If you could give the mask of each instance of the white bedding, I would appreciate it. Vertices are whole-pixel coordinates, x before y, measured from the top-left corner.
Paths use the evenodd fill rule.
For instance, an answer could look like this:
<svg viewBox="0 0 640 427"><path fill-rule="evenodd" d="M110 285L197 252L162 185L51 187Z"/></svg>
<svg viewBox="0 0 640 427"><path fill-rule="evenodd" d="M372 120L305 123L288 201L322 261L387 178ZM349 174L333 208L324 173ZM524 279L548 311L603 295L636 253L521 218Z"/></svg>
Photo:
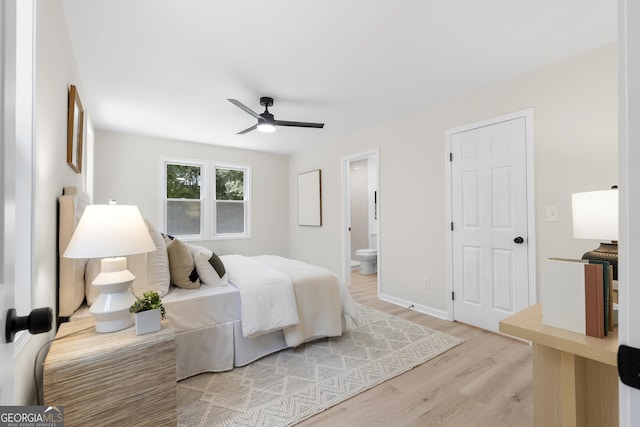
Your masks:
<svg viewBox="0 0 640 427"><path fill-rule="evenodd" d="M218 287L202 284L198 290L183 289L171 285L170 292L161 299L166 311L166 316L174 332L182 332L206 327L211 325L222 324L238 320L240 315L239 297L236 289L231 286Z"/></svg>
<svg viewBox="0 0 640 427"><path fill-rule="evenodd" d="M287 275L260 262L254 258L238 255L225 255L220 257L225 267L228 279L240 292L241 300L241 316L243 337L251 338L277 330L286 328L300 323L292 281Z"/></svg>
<svg viewBox="0 0 640 427"><path fill-rule="evenodd" d="M203 284L199 289L193 290L182 289L172 286L168 294L162 298L170 327L176 332L176 368L178 380L205 372L221 372L245 365L274 352L322 337L342 335L345 314L357 321L355 304L346 288L333 273L323 268L280 257L267 255L243 259L227 256L221 256L231 285L222 287L214 287ZM295 312L299 322L271 332L266 332L249 339L244 336L244 317L240 311L247 311L254 317L269 317L263 315L274 310L266 310L260 297L255 298L262 303L247 308L242 302L243 297L233 281L235 277L244 275L248 270L251 281L268 276L269 282L286 276L293 291L293 300L289 301L290 307L284 311ZM283 301L276 299L278 305Z"/></svg>
<svg viewBox="0 0 640 427"><path fill-rule="evenodd" d="M226 255L221 257L227 271L229 282L239 289L241 298L241 311L243 337L254 337L276 330L282 329L286 343L290 348L320 337L341 336L343 328L343 312L355 319L357 315L355 305L335 274L324 268L299 261L272 255L264 255L249 257L238 255Z"/></svg>
<svg viewBox="0 0 640 427"><path fill-rule="evenodd" d="M300 322L284 329L284 337L288 346L293 347L320 337L341 336L343 328L342 316L343 310L342 296L337 276L329 270L295 260L271 255L260 255L252 258L286 275L292 281L295 294L297 312L300 318Z"/></svg>
<svg viewBox="0 0 640 427"><path fill-rule="evenodd" d="M237 290L234 286L215 287L204 284L197 290L189 290L171 286L169 293L161 298L166 310L166 316L170 326L175 331L176 351L176 374L178 380L183 379L204 372L219 372L231 370L235 365L234 331L240 315L240 298Z"/></svg>

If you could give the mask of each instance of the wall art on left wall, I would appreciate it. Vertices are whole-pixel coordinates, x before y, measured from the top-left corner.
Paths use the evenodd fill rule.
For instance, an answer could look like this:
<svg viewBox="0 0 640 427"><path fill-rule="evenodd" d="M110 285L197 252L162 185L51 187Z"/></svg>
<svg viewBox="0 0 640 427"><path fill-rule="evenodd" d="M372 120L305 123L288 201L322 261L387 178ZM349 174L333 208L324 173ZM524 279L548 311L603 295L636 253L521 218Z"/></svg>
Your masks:
<svg viewBox="0 0 640 427"><path fill-rule="evenodd" d="M77 173L82 173L83 142L84 124L84 111L77 89L75 85L70 85L68 99L68 118L67 141L67 162L72 169Z"/></svg>

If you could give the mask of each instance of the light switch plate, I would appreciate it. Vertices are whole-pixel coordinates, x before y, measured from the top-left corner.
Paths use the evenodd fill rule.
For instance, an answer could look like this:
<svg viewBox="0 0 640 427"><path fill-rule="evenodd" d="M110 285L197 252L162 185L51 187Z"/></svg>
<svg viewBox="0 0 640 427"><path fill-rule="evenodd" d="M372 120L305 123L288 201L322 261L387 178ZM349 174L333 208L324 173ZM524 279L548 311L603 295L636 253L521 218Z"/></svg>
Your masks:
<svg viewBox="0 0 640 427"><path fill-rule="evenodd" d="M546 221L549 222L557 222L559 221L558 216L558 208L555 206L549 206L547 207L546 208Z"/></svg>

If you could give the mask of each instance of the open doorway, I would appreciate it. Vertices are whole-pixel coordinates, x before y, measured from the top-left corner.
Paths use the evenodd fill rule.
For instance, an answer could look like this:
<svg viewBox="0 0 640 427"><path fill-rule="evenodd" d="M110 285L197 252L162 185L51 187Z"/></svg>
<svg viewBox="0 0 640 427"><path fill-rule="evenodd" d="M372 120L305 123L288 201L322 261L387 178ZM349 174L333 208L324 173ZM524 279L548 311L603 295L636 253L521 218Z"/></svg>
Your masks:
<svg viewBox="0 0 640 427"><path fill-rule="evenodd" d="M343 158L343 222L344 226L343 237L343 261L345 282L350 285L352 272L376 278L379 289L379 273L381 261L379 241L380 201L378 169L379 171L378 149L347 156Z"/></svg>

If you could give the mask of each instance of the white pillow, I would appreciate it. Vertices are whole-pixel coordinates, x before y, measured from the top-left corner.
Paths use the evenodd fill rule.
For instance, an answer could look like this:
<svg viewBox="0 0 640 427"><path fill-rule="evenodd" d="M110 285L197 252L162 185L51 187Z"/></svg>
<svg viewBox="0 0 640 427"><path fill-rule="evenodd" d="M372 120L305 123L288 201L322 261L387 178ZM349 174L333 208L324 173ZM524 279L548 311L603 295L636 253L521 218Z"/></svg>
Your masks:
<svg viewBox="0 0 640 427"><path fill-rule="evenodd" d="M213 252L209 249L208 248L187 243L186 245L189 250L191 253L194 259L200 254L204 254L207 258L208 260L213 254Z"/></svg>
<svg viewBox="0 0 640 427"><path fill-rule="evenodd" d="M161 234L145 219L144 221L147 227L151 237L156 247L155 251L145 254L127 256L128 269L136 278L132 284L132 291L137 298L142 298L145 291L153 290L159 293L160 297L164 296L168 293L170 285L170 275L168 255L165 241Z"/></svg>
<svg viewBox="0 0 640 427"><path fill-rule="evenodd" d="M202 282L210 286L218 287L219 286L227 286L227 276L225 273L221 278L218 274L210 262L210 259L215 255L209 248L188 244L187 245L194 258L195 267L199 277Z"/></svg>
<svg viewBox="0 0 640 427"><path fill-rule="evenodd" d="M97 277L101 270L101 259L89 259L85 267L85 294L86 300L88 305L92 305L97 298L100 292L96 287L92 285L93 280Z"/></svg>

